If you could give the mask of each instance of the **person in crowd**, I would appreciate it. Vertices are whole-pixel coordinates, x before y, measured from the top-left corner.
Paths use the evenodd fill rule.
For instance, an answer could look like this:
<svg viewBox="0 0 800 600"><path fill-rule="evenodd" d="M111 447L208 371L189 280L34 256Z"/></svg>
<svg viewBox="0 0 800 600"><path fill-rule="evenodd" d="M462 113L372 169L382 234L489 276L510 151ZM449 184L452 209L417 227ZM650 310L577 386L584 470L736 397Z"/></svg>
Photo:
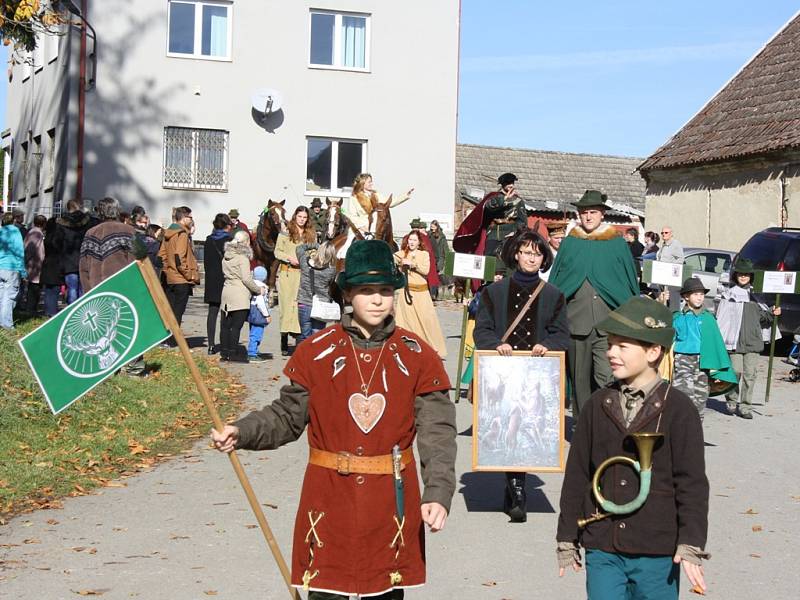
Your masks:
<svg viewBox="0 0 800 600"><path fill-rule="evenodd" d="M781 315L781 307L769 307L755 300L752 289L752 281L755 270L751 260L740 258L734 264L733 275L729 287L718 290L716 316L725 346L729 353L733 367L740 375L738 386L726 394L726 404L728 413L732 415L736 414L745 419L753 419L752 404L753 392L757 377L757 370L759 355L764 350L765 329L771 326L774 317Z"/></svg>
<svg viewBox="0 0 800 600"><path fill-rule="evenodd" d="M589 598L608 599L626 598L677 599L679 595L680 564L694 589L703 595L706 590L702 561L710 556L704 551L708 527L709 484L705 472L703 430L698 414L689 398L659 376L658 365L671 346L675 332L670 325L672 316L665 306L649 298L633 297L596 325L608 335L608 356L615 378L614 383L594 393L581 412L569 452L561 493L557 535L557 553L560 577L570 568L577 572L582 568L580 546L586 549L586 587ZM653 449L650 493L639 510L591 521L580 530L577 521L603 512L592 492L595 470L609 457L621 455L630 456L635 450L628 436L640 432L655 432L664 435ZM635 500L638 491L636 484L638 469L626 464L616 464L605 473L602 483L604 495L619 505Z"/></svg>
<svg viewBox="0 0 800 600"><path fill-rule="evenodd" d="M71 199L66 204L67 213L58 218L57 222L58 226L56 237L53 241L53 245L60 248L61 262L61 269L67 289L67 304L71 304L81 296L84 290L81 286L79 267L82 243L88 230L101 222L103 219L92 219L90 215L84 212L84 202L80 199Z"/></svg>
<svg viewBox="0 0 800 600"><path fill-rule="evenodd" d="M283 371L289 381L272 404L210 434L216 449L227 453L237 448L257 450L273 449L298 439L306 429L311 448L294 531L291 584L308 590L308 600L344 600L351 596L381 600L403 599L403 588L422 585L425 581L424 525L434 533L444 528L455 487L456 426L454 405L448 396L450 384L443 365L432 348L412 332L397 326L392 316L395 289L403 288L404 278L393 265L391 248L381 240L355 241L346 254L345 269L336 280L353 313L344 315L341 323L323 330L299 346ZM413 449L416 436L425 491L420 495L418 471ZM349 398L350 410L342 409L342 400Z"/></svg>
<svg viewBox="0 0 800 600"><path fill-rule="evenodd" d="M310 218L315 231L318 243L322 241L325 231L326 223L328 214L326 209L322 209L322 203L320 198L314 198L311 203Z"/></svg>
<svg viewBox="0 0 800 600"><path fill-rule="evenodd" d="M156 236L150 232L150 220L143 207L137 205L131 212L131 221L136 231L136 236L142 243L146 249L148 257L154 270L159 277L163 266L162 260L159 256L159 252L161 243ZM160 227L154 226L160 230Z"/></svg>
<svg viewBox="0 0 800 600"><path fill-rule="evenodd" d="M624 238L629 248L634 259L639 259L644 252L644 246L638 239L639 230L633 227L632 227L625 230Z"/></svg>
<svg viewBox="0 0 800 600"><path fill-rule="evenodd" d="M266 282L269 273L264 267L259 265L253 269L252 278L261 291L251 296L248 318L248 361L253 362L262 362L273 358L271 353L260 353L259 348L265 329L271 322L271 316L267 300L268 288Z"/></svg>
<svg viewBox="0 0 800 600"><path fill-rule="evenodd" d="M545 225L547 229L548 235L547 243L553 259L550 265L554 262L561 244L566 234L567 223L562 221L556 221L554 222L550 222ZM540 270L540 277L546 281L549 281L550 269L546 270Z"/></svg>
<svg viewBox="0 0 800 600"><path fill-rule="evenodd" d="M370 173L361 173L354 179L352 192L344 212L354 227L366 236L370 233L370 216L374 207L379 203L384 204L390 201L375 190L373 179ZM411 188L406 194L401 196L392 194L390 208L394 207L408 200L415 189ZM339 258L344 257L347 249L355 238L352 228L348 228L348 238L339 252ZM373 229L375 225L373 221L372 225Z"/></svg>
<svg viewBox="0 0 800 600"><path fill-rule="evenodd" d="M119 202L110 196L102 199L97 203L96 210L101 222L88 230L85 235L81 246L79 263L80 283L83 292L87 292L135 260L132 250L132 243L135 232L133 227L119 221Z"/></svg>
<svg viewBox="0 0 800 600"><path fill-rule="evenodd" d="M221 268L224 279L220 308L223 315L220 332L220 355L222 361L249 363L246 353L240 351L239 341L242 328L249 315L252 294L261 293L262 289L254 280L250 267L252 252L249 234L242 229L233 234L233 239L225 243Z"/></svg>
<svg viewBox="0 0 800 600"><path fill-rule="evenodd" d="M25 211L21 209L17 208L13 208L11 212L12 212L13 223L18 229L24 241L29 229L25 226Z"/></svg>
<svg viewBox="0 0 800 600"><path fill-rule="evenodd" d="M291 352L289 345L289 335L296 337L301 333L297 301L301 273L300 266L297 256L297 245L302 244L313 244L316 240L316 234L310 216L308 208L300 205L295 211L287 226L287 233L279 234L275 249L275 257L280 263L278 274L278 295L280 311L280 336L281 352L283 356L288 356Z"/></svg>
<svg viewBox="0 0 800 600"><path fill-rule="evenodd" d="M398 297L395 303L395 317L399 326L414 332L434 348L443 360L447 354L444 336L429 292L429 287L426 279L432 264L430 254L422 248L419 234L412 230L402 241L401 249L393 255L395 262L407 277L406 288L398 292Z"/></svg>
<svg viewBox="0 0 800 600"><path fill-rule="evenodd" d="M613 227L603 222L607 208L606 195L596 190L587 190L575 205L578 211L579 222L562 241L548 281L559 288L567 299L567 307L571 338L568 355L570 376L574 399L572 406L575 419L594 390L601 388L611 381L611 370L606 356L607 346L606 336L596 329L597 323L631 297L639 294L635 265L627 245Z"/></svg>
<svg viewBox="0 0 800 600"><path fill-rule="evenodd" d="M444 272L446 259L449 248L446 236L437 220L432 220L429 227L428 236L432 245L435 257L435 269L442 287L448 285L448 279ZM438 300L440 285L436 286L431 286L430 291L433 300Z"/></svg>
<svg viewBox="0 0 800 600"><path fill-rule="evenodd" d="M56 217L50 217L45 224L44 233L44 257L40 277L40 284L43 290L43 298L44 312L47 317L51 317L57 314L59 310L58 304L61 287L65 285L62 267L63 263L61 254L63 239L60 235L58 222Z"/></svg>
<svg viewBox="0 0 800 600"><path fill-rule="evenodd" d="M428 253L431 266L426 277L426 281L429 292L432 290L438 290L441 282L436 267L436 254L433 243L427 234L427 223L423 221L417 216L409 223L409 232L416 232L419 239L419 248ZM432 298L436 298L431 294Z"/></svg>
<svg viewBox="0 0 800 600"><path fill-rule="evenodd" d="M221 301L222 292L225 281L222 270L222 264L226 243L232 240L231 232L233 224L229 216L224 213L218 213L215 217L212 224L213 228L212 233L205 239L203 256L205 277L204 288L204 303L208 305L206 322L207 338L207 349L209 356L219 352L220 348L215 344L217 324Z"/></svg>
<svg viewBox="0 0 800 600"><path fill-rule="evenodd" d="M660 247L658 245L660 238L658 234L652 231L647 231L644 236L645 241L642 256L642 260L655 260Z"/></svg>
<svg viewBox="0 0 800 600"><path fill-rule="evenodd" d="M661 231L662 245L658 251L656 257L657 261L678 264L683 264L684 258L684 252L682 244L674 238L672 228L668 226L664 226ZM681 302L680 288L675 286L664 286L663 290L665 299L669 308L673 312L680 310L680 300Z"/></svg>
<svg viewBox="0 0 800 600"><path fill-rule="evenodd" d="M325 302L330 302L330 285L335 275L336 257L336 250L332 243L325 242L320 245L304 243L297 246L296 254L301 272L300 284L297 297L298 315L301 332L297 340L298 344L326 326L326 322L311 317L314 296Z"/></svg>
<svg viewBox="0 0 800 600"><path fill-rule="evenodd" d="M542 356L549 351L567 351L569 344L569 331L565 298L559 289L541 279L540 272L549 268L552 260L548 244L536 233L526 228L520 231L506 242L502 251L503 263L511 269L511 275L489 285L482 290L473 337L476 350L496 350L501 356L511 356L514 351L524 351L536 356ZM506 472L507 481L504 499L504 510L513 523L527 521L525 482L526 476L525 472Z"/></svg>
<svg viewBox="0 0 800 600"><path fill-rule="evenodd" d="M191 236L194 230L194 222L191 209L185 206L179 206L173 210L173 222L164 233L164 239L159 250L159 256L162 261L164 286L165 292L178 324L180 325L189 299L192 294L194 286L200 284L198 266L193 247Z"/></svg>
<svg viewBox="0 0 800 600"><path fill-rule="evenodd" d="M14 216L10 211L2 215L2 226L0 226L0 327L7 329L13 329L13 311L16 305L21 281L27 276L25 265L25 254L22 234L15 223Z"/></svg>
<svg viewBox="0 0 800 600"><path fill-rule="evenodd" d="M681 311L673 313L672 323L676 333L674 348L673 387L682 391L693 401L702 422L712 379L737 383L736 375L733 371L715 317L704 307L705 296L708 291L699 278L687 278L679 292L686 303Z"/></svg>
<svg viewBox="0 0 800 600"><path fill-rule="evenodd" d="M24 240L25 261L27 277L26 313L36 316L41 295L42 284L40 279L45 255L44 242L44 229L48 219L43 215L36 215L33 220L33 224Z"/></svg>
<svg viewBox="0 0 800 600"><path fill-rule="evenodd" d="M234 208L229 211L228 215L231 221L232 227L231 233L234 233L239 230L242 230L246 232L250 235L250 231L248 227L244 222L239 219L240 214L238 209Z"/></svg>

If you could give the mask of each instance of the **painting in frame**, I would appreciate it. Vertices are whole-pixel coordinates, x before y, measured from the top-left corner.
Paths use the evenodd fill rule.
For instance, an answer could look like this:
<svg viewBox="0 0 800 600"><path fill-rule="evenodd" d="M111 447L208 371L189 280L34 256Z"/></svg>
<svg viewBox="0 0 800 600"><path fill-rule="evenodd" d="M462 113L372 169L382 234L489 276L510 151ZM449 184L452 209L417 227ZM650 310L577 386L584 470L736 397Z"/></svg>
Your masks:
<svg viewBox="0 0 800 600"><path fill-rule="evenodd" d="M565 464L564 433L565 429L565 352L548 352L542 357L531 356L530 352L516 351L510 356L502 356L492 350L480 350L475 352L473 420L473 444L472 471L563 472Z"/></svg>

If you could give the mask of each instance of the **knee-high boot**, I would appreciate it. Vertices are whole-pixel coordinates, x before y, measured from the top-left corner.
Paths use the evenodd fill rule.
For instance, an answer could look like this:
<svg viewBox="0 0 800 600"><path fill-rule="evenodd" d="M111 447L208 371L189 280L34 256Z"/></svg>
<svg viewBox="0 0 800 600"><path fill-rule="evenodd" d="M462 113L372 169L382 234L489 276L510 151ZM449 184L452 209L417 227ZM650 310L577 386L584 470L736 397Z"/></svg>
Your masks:
<svg viewBox="0 0 800 600"><path fill-rule="evenodd" d="M527 518L527 512L526 508L527 500L525 488L526 477L526 473L511 472L506 473L506 480L507 478L504 501L504 512L510 517L510 521L516 523L526 522Z"/></svg>

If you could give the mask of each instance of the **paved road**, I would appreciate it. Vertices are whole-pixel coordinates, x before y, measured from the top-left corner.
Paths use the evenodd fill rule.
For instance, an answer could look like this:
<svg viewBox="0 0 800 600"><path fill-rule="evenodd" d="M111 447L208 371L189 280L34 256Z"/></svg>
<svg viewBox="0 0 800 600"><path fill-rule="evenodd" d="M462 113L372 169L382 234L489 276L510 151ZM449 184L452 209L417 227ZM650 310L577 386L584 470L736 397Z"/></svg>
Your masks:
<svg viewBox="0 0 800 600"><path fill-rule="evenodd" d="M190 453L126 481L126 488L106 488L94 495L66 500L63 509L22 515L0 529L0 598L67 600L96 591L105 599L280 599L288 597L227 459L199 443ZM789 369L778 362L772 402L756 407L756 418L751 422L721 414L722 403L712 402L705 421L708 471L711 482L710 551L713 557L706 567L710 599L794 598L800 586L796 541L800 533L800 468L797 461L799 385L779 380ZM451 598L488 600L583 597L583 575L570 574L560 581L555 572L554 539L561 474L548 474L529 478L529 521L524 524L509 524L501 511L502 476L469 472L471 438L460 434L457 469L460 481L446 530L428 537L428 586L408 593L407 598ZM290 552L291 532L308 447L302 440L272 453L242 453L243 460L287 560ZM254 407L272 399L280 382L272 380L285 361L279 357L272 363L232 367L249 387ZM442 305L437 309L448 339L450 376L454 379L461 311ZM189 336L203 336L205 311L199 296L193 297L184 326ZM471 405L461 402L457 410L459 432L465 432L471 424ZM277 330L267 330L267 348L277 353ZM755 395L763 397L765 375L762 371ZM695 597L683 589L682 598Z"/></svg>

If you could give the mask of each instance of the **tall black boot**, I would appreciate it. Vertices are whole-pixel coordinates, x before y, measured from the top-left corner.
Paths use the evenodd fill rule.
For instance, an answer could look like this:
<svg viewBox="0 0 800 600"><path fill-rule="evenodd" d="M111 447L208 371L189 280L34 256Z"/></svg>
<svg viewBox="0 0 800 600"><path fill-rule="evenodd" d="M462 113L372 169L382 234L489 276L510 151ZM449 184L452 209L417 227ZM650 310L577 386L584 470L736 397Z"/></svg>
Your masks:
<svg viewBox="0 0 800 600"><path fill-rule="evenodd" d="M281 337L280 342L281 352L282 356L289 356L289 350L288 339L289 333L281 333Z"/></svg>
<svg viewBox="0 0 800 600"><path fill-rule="evenodd" d="M506 485L504 503L504 512L510 517L510 521L514 523L521 523L527 521L527 509L526 511L527 500L525 488L526 474L513 472L514 473L506 473L507 482Z"/></svg>

